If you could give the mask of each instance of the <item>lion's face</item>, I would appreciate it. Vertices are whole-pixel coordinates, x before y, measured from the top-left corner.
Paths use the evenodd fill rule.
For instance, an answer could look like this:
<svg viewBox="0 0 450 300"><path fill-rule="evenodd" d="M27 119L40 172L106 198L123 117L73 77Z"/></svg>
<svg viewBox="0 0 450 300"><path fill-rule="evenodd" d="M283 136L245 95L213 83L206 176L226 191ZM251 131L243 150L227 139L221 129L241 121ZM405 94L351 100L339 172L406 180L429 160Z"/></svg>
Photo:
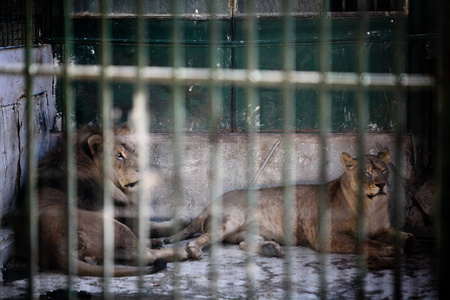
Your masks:
<svg viewBox="0 0 450 300"><path fill-rule="evenodd" d="M114 143L113 148L111 151L111 159L112 169L108 172L113 185L111 194L115 201L123 204L130 205L133 201L133 194L136 190L139 179L138 156L135 145L132 140L132 132L128 125L123 125L114 129ZM90 136L87 140L88 146L96 166L100 169L103 162L102 155L103 151L101 149L103 145L102 137L97 134Z"/></svg>
<svg viewBox="0 0 450 300"><path fill-rule="evenodd" d="M388 192L388 178L389 174L388 167L388 161L390 156L389 151L386 147L384 150L376 155L369 155L365 156L365 164L363 168L363 178L358 178L359 174L357 166L359 161L344 153L341 156L341 162L347 174L352 186L357 188L358 183L361 182L364 193L370 200L379 197L386 197Z"/></svg>

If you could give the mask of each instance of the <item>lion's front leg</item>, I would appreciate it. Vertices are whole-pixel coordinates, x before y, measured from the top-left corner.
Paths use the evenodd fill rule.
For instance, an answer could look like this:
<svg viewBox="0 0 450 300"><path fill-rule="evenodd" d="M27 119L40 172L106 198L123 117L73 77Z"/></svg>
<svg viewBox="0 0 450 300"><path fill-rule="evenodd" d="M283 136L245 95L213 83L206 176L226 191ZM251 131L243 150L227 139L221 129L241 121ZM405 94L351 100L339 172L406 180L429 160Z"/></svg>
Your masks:
<svg viewBox="0 0 450 300"><path fill-rule="evenodd" d="M332 233L330 241L326 246L327 247L327 251L337 253L357 253L361 252L366 257L367 267L370 269L386 269L393 268L395 262L393 258L399 250L399 248L382 242L370 239L366 239L359 249L357 239L354 235L339 233Z"/></svg>
<svg viewBox="0 0 450 300"><path fill-rule="evenodd" d="M177 261L183 261L188 259L188 255L185 249L179 248L167 248L163 249L159 249L157 250L151 249L147 249L146 260L149 265L153 264L156 260L160 259L164 259L168 262Z"/></svg>
<svg viewBox="0 0 450 300"><path fill-rule="evenodd" d="M327 252L340 253L357 253L360 251L369 256L384 257L391 257L395 255L396 251L395 247L382 242L370 239L366 239L362 244L360 250L358 248L358 242L356 236L350 234L342 233L331 233L331 237L329 242L322 249ZM320 251L321 249L317 240L315 246L316 250Z"/></svg>
<svg viewBox="0 0 450 300"><path fill-rule="evenodd" d="M268 241L263 237L259 235L254 235L249 238L246 231L240 231L229 236L225 241L229 243L238 244L240 249L246 251L253 251L263 256L270 257L279 257L283 255L283 250L281 246L277 242L273 241Z"/></svg>

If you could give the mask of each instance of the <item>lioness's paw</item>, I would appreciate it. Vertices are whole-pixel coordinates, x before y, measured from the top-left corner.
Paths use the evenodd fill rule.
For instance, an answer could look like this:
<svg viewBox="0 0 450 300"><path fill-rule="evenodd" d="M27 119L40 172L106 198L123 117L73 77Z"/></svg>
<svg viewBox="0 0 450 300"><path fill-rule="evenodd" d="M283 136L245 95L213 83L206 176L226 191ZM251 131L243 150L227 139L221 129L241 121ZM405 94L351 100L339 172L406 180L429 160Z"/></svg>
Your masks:
<svg viewBox="0 0 450 300"><path fill-rule="evenodd" d="M186 250L189 259L199 260L201 259L203 254L201 249L195 244L190 242L186 246Z"/></svg>
<svg viewBox="0 0 450 300"><path fill-rule="evenodd" d="M420 251L420 245L418 241L414 235L412 234L407 233L407 237L406 237L404 245L404 249L405 253L409 254L413 254L421 252Z"/></svg>
<svg viewBox="0 0 450 300"><path fill-rule="evenodd" d="M269 257L278 257L283 255L283 252L281 247L278 243L270 241L265 241L261 248L261 255Z"/></svg>

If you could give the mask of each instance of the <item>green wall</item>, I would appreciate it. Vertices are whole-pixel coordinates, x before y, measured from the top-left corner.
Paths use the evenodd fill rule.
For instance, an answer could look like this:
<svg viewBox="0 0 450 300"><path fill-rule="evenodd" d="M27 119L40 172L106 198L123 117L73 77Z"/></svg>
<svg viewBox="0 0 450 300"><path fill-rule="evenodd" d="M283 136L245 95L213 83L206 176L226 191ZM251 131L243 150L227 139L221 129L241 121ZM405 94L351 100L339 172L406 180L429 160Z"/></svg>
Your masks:
<svg viewBox="0 0 450 300"><path fill-rule="evenodd" d="M369 19L366 49L368 54L369 72L392 73L395 68L395 22L393 17L377 15ZM358 17L332 17L331 48L331 58L332 70L336 72L356 72L357 51ZM217 48L220 68L246 68L245 54L246 46L244 20L237 18L220 19L220 44ZM295 39L293 47L295 51L295 69L303 71L317 71L319 67L319 18L295 18ZM282 18L258 18L257 46L259 50L259 69L272 70L282 69ZM73 18L74 42L73 62L77 64L100 64L100 19L93 17ZM183 20L182 46L184 55L184 65L188 67L209 67L209 20ZM171 66L171 39L172 21L167 18L149 18L146 22L147 33L145 44L150 66ZM112 36L111 41L114 65L134 65L136 61L136 20L132 18L116 18L111 19ZM222 117L218 131L245 132L247 119L245 93L242 87L222 86ZM191 131L209 131L209 95L207 86L191 85L185 87L186 111L186 130ZM368 92L369 120L368 131L391 131L395 130L396 101L392 92ZM355 107L355 94L351 91L331 91L332 130L336 132L354 131L357 126ZM172 125L171 86L151 85L150 90L151 131L170 131ZM280 89L259 88L260 110L259 130L267 132L282 130L282 95ZM297 89L295 93L295 123L298 131L315 131L319 129L317 91ZM76 120L81 124L98 118L98 84L94 82L75 82L74 86L76 103ZM113 85L114 105L122 111L121 120L125 120L132 105L133 84L114 84ZM409 53L425 47L435 47L435 39L432 34L434 28L427 28L415 35L405 34L408 52L404 54L409 65ZM50 39L56 46L55 56L61 57L61 32L55 29ZM405 100L409 102L409 96L405 96Z"/></svg>

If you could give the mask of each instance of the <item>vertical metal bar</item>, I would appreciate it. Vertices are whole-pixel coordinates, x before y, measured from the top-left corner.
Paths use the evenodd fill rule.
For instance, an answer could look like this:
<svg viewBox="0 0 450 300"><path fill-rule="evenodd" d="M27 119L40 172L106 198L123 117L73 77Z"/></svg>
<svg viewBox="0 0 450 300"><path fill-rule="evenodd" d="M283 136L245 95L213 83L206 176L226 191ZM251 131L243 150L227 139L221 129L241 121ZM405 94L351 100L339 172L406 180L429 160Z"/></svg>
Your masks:
<svg viewBox="0 0 450 300"><path fill-rule="evenodd" d="M257 123L259 112L259 100L257 94L257 87L254 82L253 78L259 75L258 65L259 59L256 43L257 37L255 11L255 0L250 0L247 2L248 12L245 22L246 32L246 40L247 44L246 53L247 83L245 89L247 113L247 132L248 136L246 157L247 173L247 178L251 178L256 172L256 160L255 149L257 141L257 132L259 129ZM257 192L254 180L249 186L247 192L247 224L246 243L248 243L247 262L247 273L248 277L247 288L247 296L250 300L256 298L256 285L254 272L256 267L254 258L256 250L256 241L253 239L256 231L254 215L257 205Z"/></svg>
<svg viewBox="0 0 450 300"><path fill-rule="evenodd" d="M63 78L64 108L63 112L64 128L66 135L66 143L65 147L67 167L66 181L67 195L67 246L68 268L67 286L68 291L72 291L73 277L77 272L77 258L69 253L76 253L78 247L77 228L78 222L76 214L77 201L76 200L76 173L74 146L75 134L71 117L74 110L74 105L71 82L68 75L68 67L70 64L70 58L73 52L72 41L72 35L71 10L73 4L71 0L65 0L63 4L64 44L64 61L65 65ZM70 292L68 297L71 297Z"/></svg>
<svg viewBox="0 0 450 300"><path fill-rule="evenodd" d="M319 197L319 231L320 271L320 294L321 298L327 298L326 265L326 246L328 241L329 229L329 219L327 213L327 193L325 185L326 181L327 155L327 149L326 144L330 129L330 122L331 100L329 91L325 79L326 72L330 72L330 62L329 57L331 57L330 44L331 21L329 15L329 0L322 0L320 10L320 32L319 55L319 67L322 79L322 83L319 92L318 90L319 98L320 142L320 179L321 187Z"/></svg>
<svg viewBox="0 0 450 300"><path fill-rule="evenodd" d="M145 169L148 164L149 146L147 142L147 133L149 126L148 108L147 101L149 95L148 90L142 77L142 69L147 65L148 61L145 45L145 31L146 23L143 14L143 0L136 0L137 28L137 80L135 88L135 92L133 101L132 116L132 121L135 132L135 138L137 144L139 175L139 180L137 200L138 214L137 218L138 244L138 265L140 269L138 284L138 294L141 299L144 297L143 292L145 286L143 272L145 266L145 262L144 258L146 253L147 243L150 228L146 227L149 223L147 221L150 215L149 211L150 207L147 205L146 200L148 196L148 189L146 186L146 174Z"/></svg>
<svg viewBox="0 0 450 300"><path fill-rule="evenodd" d="M174 75L172 85L173 124L174 138L174 175L173 196L175 206L174 211L174 215L177 220L179 215L180 217L183 196L182 195L182 170L184 147L185 137L184 139L185 119L185 101L181 82L178 79L177 75L183 65L183 50L181 44L181 20L180 1L176 0L172 0L172 18L173 22L172 27L172 42L171 57ZM174 293L173 297L176 299L182 298L179 290L180 284L180 279L179 275L180 265L176 262L174 266ZM181 245L177 241L174 246L178 248ZM178 230L179 224L176 224L174 228Z"/></svg>
<svg viewBox="0 0 450 300"><path fill-rule="evenodd" d="M397 78L397 86L394 95L396 103L396 120L397 122L395 130L395 144L394 163L399 171L404 170L404 156L402 152L402 138L406 131L406 97L404 89L400 82L400 76L405 70L405 36L406 20L404 14L403 1L396 1L396 5L395 9L397 12L395 19L396 23L395 30L395 67L394 71ZM394 175L393 211L393 226L396 230L395 239L396 245L400 247L401 245L399 230L403 224L404 206L404 193L401 184L400 174ZM400 253L396 253L396 262L394 270L394 299L401 299L401 258Z"/></svg>
<svg viewBox="0 0 450 300"><path fill-rule="evenodd" d="M221 227L222 213L222 198L220 195L222 190L221 181L222 183L221 161L219 155L219 142L218 129L222 111L222 100L220 87L212 74L219 68L220 57L218 53L220 30L217 15L217 0L209 0L210 18L210 45L209 52L210 60L209 65L210 69L209 92L211 101L210 106L210 134L209 138L210 144L210 169L212 173L210 196L211 201L211 213L212 217L211 224L212 243L211 248L211 261L209 273L211 290L211 295L214 299L218 297L217 292L218 273L219 267L217 253L220 247L219 236L219 232Z"/></svg>
<svg viewBox="0 0 450 300"><path fill-rule="evenodd" d="M27 204L27 209L29 213L29 241L30 245L29 252L29 277L28 292L30 298L34 298L33 294L35 287L35 276L37 272L39 242L38 237L38 222L37 199L36 185L37 177L37 166L36 143L34 132L34 128L35 120L34 115L33 92L33 74L35 67L33 63L32 34L33 21L32 0L25 0L25 62L26 66L25 71L25 86L27 130L27 143L28 147L27 156L27 171L28 171L26 183L27 196L26 200Z"/></svg>
<svg viewBox="0 0 450 300"><path fill-rule="evenodd" d="M357 72L359 76L358 86L356 90L356 109L358 126L357 147L357 156L360 162L364 162L364 150L366 141L367 121L368 112L367 103L367 95L365 87L362 81L362 76L367 70L368 61L367 54L365 47L367 32L367 27L366 13L367 9L366 4L366 0L359 0L358 2L359 24L357 46ZM366 271L365 261L365 257L361 250L364 242L367 237L364 231L364 213L363 192L362 182L359 182L358 191L357 222L357 226L356 230L357 234L357 249L358 255L357 261L358 271L356 277L356 299L364 299L365 295L364 284L364 279ZM358 178L363 178L364 163L359 163L357 171L358 173Z"/></svg>
<svg viewBox="0 0 450 300"><path fill-rule="evenodd" d="M104 200L103 208L105 215L110 216L114 215L114 206L112 198L110 185L112 185L110 178L111 167L112 163L111 150L113 143L113 137L111 117L112 105L112 93L110 83L107 77L107 72L111 62L110 27L109 10L109 0L101 0L100 4L101 18L101 67L100 90L100 98L102 118L103 142L103 169L104 181L103 202ZM113 222L112 218L104 218L103 238L104 256L103 266L104 268L104 298L110 298L113 296L111 292L111 278L113 274L114 262L114 239Z"/></svg>
<svg viewBox="0 0 450 300"><path fill-rule="evenodd" d="M448 22L448 17L450 13L450 2L442 0L439 4L438 14L439 18L439 24L438 69L438 134L437 142L438 146L437 181L437 195L436 212L438 221L437 226L438 272L438 287L440 299L450 299L450 288L448 282L448 278L450 278L450 244L450 206L448 186L450 179L450 157L447 152L450 147L450 84L450 58L447 53L450 53L450 22Z"/></svg>
<svg viewBox="0 0 450 300"><path fill-rule="evenodd" d="M291 0L283 0L283 68L285 80L282 86L283 102L283 129L284 133L283 144L284 155L283 168L284 200L284 212L285 216L284 221L285 235L284 239L285 249L285 294L284 299L292 299L293 287L293 283L292 279L293 273L293 257L292 246L294 246L294 223L296 207L295 198L295 192L293 170L293 153L292 136L295 132L295 109L294 86L288 82L291 71L295 70L295 50L293 46L294 36L294 23L291 14L292 3Z"/></svg>

